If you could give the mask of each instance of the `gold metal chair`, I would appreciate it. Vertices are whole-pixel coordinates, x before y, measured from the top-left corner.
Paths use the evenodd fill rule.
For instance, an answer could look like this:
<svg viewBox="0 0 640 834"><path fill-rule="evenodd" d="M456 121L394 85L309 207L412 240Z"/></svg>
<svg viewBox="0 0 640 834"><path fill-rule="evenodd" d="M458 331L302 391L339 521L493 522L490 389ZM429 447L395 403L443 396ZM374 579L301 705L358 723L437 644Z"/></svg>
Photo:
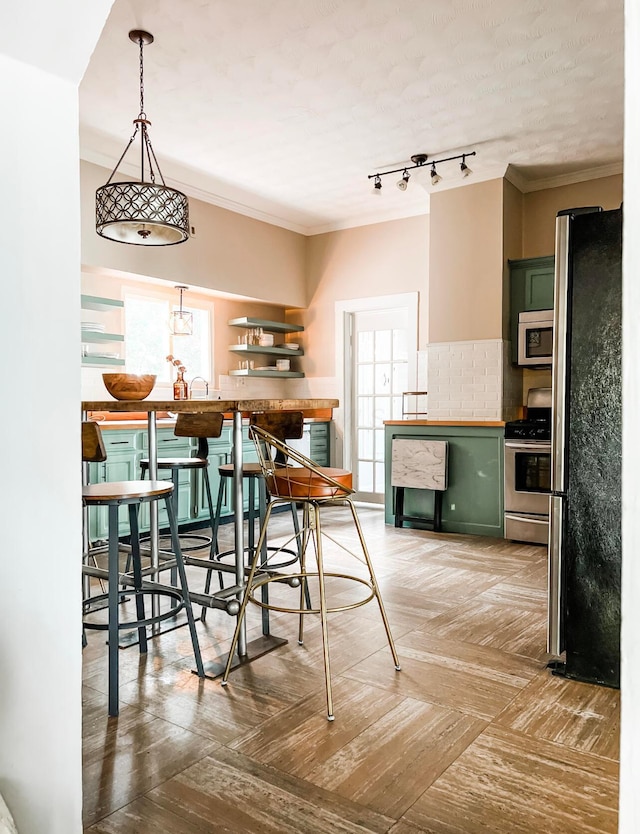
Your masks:
<svg viewBox="0 0 640 834"><path fill-rule="evenodd" d="M299 644L303 644L303 626L304 614L320 614L321 623L328 720L334 720L330 665L327 614L357 608L376 598L396 670L400 670L400 664L362 530L353 501L352 474L347 470L321 467L262 428L254 425L249 430L256 446L260 465L269 494L269 500L250 568L238 618L222 680L223 686L227 683L244 615L250 601L261 607L280 612L299 614ZM303 521L299 532L300 542L300 571L296 573L282 573L269 567L269 561L278 554L278 550L270 551L266 563L261 560L261 553L272 511L278 506L292 501L302 506ZM349 549L321 529L321 508L327 507L348 506L359 538L362 556ZM325 571L322 544L323 535L368 568L368 579L351 574ZM337 578L359 583L367 589L364 598L337 606L328 606L325 584L325 577ZM285 607L256 599L256 592L269 583L276 582L291 586L297 578L300 584L298 606ZM310 579L317 581L319 598L318 607L305 606L305 597ZM311 544L317 570L307 570L307 554ZM281 546L286 548L295 535Z"/></svg>

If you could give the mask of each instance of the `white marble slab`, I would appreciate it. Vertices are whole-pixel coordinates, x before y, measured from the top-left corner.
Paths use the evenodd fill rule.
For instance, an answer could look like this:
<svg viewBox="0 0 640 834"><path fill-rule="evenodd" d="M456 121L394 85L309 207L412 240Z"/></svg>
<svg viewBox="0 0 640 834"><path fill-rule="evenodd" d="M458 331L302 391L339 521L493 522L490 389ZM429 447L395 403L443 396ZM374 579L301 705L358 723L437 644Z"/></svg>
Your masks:
<svg viewBox="0 0 640 834"><path fill-rule="evenodd" d="M448 441L443 441L395 438L392 443L391 485L400 487L445 490L447 486L447 459Z"/></svg>

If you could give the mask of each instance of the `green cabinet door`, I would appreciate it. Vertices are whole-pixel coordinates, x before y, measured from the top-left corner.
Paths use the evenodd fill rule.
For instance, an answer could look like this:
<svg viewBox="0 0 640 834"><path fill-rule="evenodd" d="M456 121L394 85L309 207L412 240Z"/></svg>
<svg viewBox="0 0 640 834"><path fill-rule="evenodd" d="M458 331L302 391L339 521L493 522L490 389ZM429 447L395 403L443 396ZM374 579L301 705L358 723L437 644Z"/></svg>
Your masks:
<svg viewBox="0 0 640 834"><path fill-rule="evenodd" d="M222 480L223 495L220 515L223 517L231 514L231 479L221 479L217 469L231 460L227 445L221 444L213 445L210 440L208 473L213 507L215 512L220 484ZM195 472L196 478L196 502L197 512L194 520L209 521L209 509L203 475L203 470Z"/></svg>
<svg viewBox="0 0 640 834"><path fill-rule="evenodd" d="M309 424L310 440L310 458L320 466L330 466L330 422L323 422L321 423L313 423Z"/></svg>
<svg viewBox="0 0 640 834"><path fill-rule="evenodd" d="M122 452L110 453L108 459L103 463L93 465L90 469L90 482L99 483L132 480L137 478L135 454L132 450ZM89 523L90 541L106 540L108 536L108 508L104 506L89 507ZM128 535L129 529L128 509L125 504L118 509L118 536Z"/></svg>
<svg viewBox="0 0 640 834"><path fill-rule="evenodd" d="M98 483L133 480L138 478L137 469L137 432L131 431L114 430L103 432L103 439L107 456L107 461L100 463L89 465L89 483ZM107 540L108 536L108 508L97 506L89 508L89 538L91 542ZM118 511L119 529L117 533L121 536L129 533L128 511L127 507L123 505Z"/></svg>
<svg viewBox="0 0 640 834"><path fill-rule="evenodd" d="M499 537L503 537L504 493L504 467L503 460L504 428L489 426L409 426L389 425L385 427L385 521L391 525L394 521L394 490L391 484L392 443L397 439L448 440L448 485L443 495L442 516L442 531ZM434 491L426 489L406 489L405 494L405 514L433 518ZM404 526L414 526L407 521Z"/></svg>
<svg viewBox="0 0 640 834"><path fill-rule="evenodd" d="M194 452L190 438L176 437L171 429L158 429L157 438L157 447L158 461L164 458L191 458ZM178 496L177 519L178 523L187 523L193 519L195 481L194 474L190 469L183 469L178 471ZM168 529L169 525L168 516L164 500L158 503L158 523L160 529ZM140 517L140 525L142 530L148 530L150 525L150 512L148 503L143 505ZM148 457L147 444L148 439L145 429L141 434L141 444L145 449L144 455L139 455L140 459ZM171 480L171 470L159 470L158 475L159 480ZM136 477L141 477L139 473Z"/></svg>
<svg viewBox="0 0 640 834"><path fill-rule="evenodd" d="M518 316L522 312L553 309L554 299L554 255L544 257L509 261L510 273L510 334L512 353L512 362L517 364L518 336Z"/></svg>

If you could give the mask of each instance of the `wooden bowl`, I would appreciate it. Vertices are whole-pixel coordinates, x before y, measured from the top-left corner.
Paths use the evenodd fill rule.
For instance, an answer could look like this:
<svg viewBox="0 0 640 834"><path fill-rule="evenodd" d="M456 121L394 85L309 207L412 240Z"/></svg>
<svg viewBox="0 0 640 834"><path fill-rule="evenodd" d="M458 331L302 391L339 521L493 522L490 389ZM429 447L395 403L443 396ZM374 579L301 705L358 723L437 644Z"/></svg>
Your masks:
<svg viewBox="0 0 640 834"><path fill-rule="evenodd" d="M151 392L156 380L156 375L152 374L139 375L122 373L103 373L102 375L105 386L110 395L119 400L144 400Z"/></svg>

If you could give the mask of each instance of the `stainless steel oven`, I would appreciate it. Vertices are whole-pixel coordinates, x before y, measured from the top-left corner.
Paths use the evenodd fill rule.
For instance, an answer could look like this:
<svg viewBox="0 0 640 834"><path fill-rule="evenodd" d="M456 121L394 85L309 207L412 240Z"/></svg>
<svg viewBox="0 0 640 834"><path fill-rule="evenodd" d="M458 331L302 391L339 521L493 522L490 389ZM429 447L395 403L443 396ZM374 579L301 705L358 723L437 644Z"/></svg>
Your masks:
<svg viewBox="0 0 640 834"><path fill-rule="evenodd" d="M504 452L505 482L505 538L522 541L546 544L548 540L549 520L549 497L551 490L551 441L506 439Z"/></svg>
<svg viewBox="0 0 640 834"><path fill-rule="evenodd" d="M532 311L519 313L518 336L518 365L527 366L543 366L552 364L553 352L553 310Z"/></svg>

